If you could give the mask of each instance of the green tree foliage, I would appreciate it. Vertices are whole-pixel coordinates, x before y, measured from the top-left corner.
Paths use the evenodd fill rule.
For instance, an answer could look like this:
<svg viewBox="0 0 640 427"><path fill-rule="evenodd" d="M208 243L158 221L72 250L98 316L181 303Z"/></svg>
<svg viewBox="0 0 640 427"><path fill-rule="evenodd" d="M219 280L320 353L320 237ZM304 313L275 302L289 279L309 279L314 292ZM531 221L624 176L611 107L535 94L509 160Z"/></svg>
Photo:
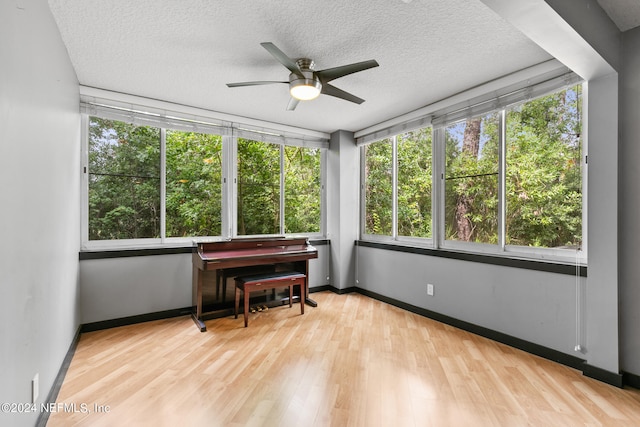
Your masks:
<svg viewBox="0 0 640 427"><path fill-rule="evenodd" d="M160 231L160 131L156 128L91 117L89 124L89 192L88 198L89 220L89 240L95 240L149 238L159 237Z"/></svg>
<svg viewBox="0 0 640 427"><path fill-rule="evenodd" d="M199 133L174 131L168 130L166 134L166 235L170 237L217 236L221 234L222 191L222 140L220 136Z"/></svg>
<svg viewBox="0 0 640 427"><path fill-rule="evenodd" d="M498 234L498 181L499 149L499 114L490 114L483 117L470 119L450 125L446 128L445 135L446 154L445 179L445 238L449 240L472 241L486 243L496 243Z"/></svg>
<svg viewBox="0 0 640 427"><path fill-rule="evenodd" d="M505 230L507 244L553 248L580 246L582 225L581 114L581 86L576 86L517 105L506 110ZM501 112L480 116L447 125L444 132L445 169L444 208L445 239L493 244L498 243L500 214L499 183ZM397 135L397 224L399 236L431 237L432 152L431 132L429 128ZM391 236L393 223L393 139L385 139L365 146L365 233Z"/></svg>
<svg viewBox="0 0 640 427"><path fill-rule="evenodd" d="M280 234L280 145L244 139L238 139L238 235ZM291 146L285 146L283 150L284 160L284 233L307 233L320 232L321 196L321 156L320 149Z"/></svg>
<svg viewBox="0 0 640 427"><path fill-rule="evenodd" d="M581 129L581 86L576 86L509 108L506 115L506 243L514 245L548 247L578 247L581 243L582 212ZM462 136L473 120L450 125L446 132L446 182L445 193L446 239L496 244L498 236L498 201L499 123L497 113L480 118L479 145L475 151L465 143L467 135Z"/></svg>
<svg viewBox="0 0 640 427"><path fill-rule="evenodd" d="M505 227L507 243L512 245L550 247L579 247L582 241L581 86L576 86L506 109ZM160 238L161 187L160 129L91 117L89 123L89 182L88 205L90 240ZM237 144L237 226L239 235L258 235L319 232L321 221L321 153L319 149L278 145L239 138ZM445 239L496 244L499 236L499 217L500 112L447 125L444 132L445 172L444 217ZM198 133L166 130L166 237L215 236L222 234L222 137ZM433 148L431 127L397 135L397 232L399 236L432 237L432 180ZM386 139L367 145L364 150L365 233L390 236L393 231L393 139ZM284 212L280 209L283 190Z"/></svg>
<svg viewBox="0 0 640 427"><path fill-rule="evenodd" d="M421 237L427 238L432 236L432 221L431 217L432 207L432 128L423 128L397 136L398 180L398 226L398 235L402 236Z"/></svg>
<svg viewBox="0 0 640 427"><path fill-rule="evenodd" d="M280 149L279 145L238 138L238 167L238 207L237 211L238 227L238 235L280 234Z"/></svg>
<svg viewBox="0 0 640 427"><path fill-rule="evenodd" d="M92 117L89 126L89 240L160 238L160 129ZM217 236L222 234L222 138L216 135L166 130L165 233L167 237ZM280 145L238 139L238 235L266 234L280 234ZM283 151L285 163L285 233L307 233L320 232L321 193L321 149L286 146Z"/></svg>
<svg viewBox="0 0 640 427"><path fill-rule="evenodd" d="M307 233L320 232L321 218L321 149L286 146L284 150L285 162L285 233Z"/></svg>
<svg viewBox="0 0 640 427"><path fill-rule="evenodd" d="M581 105L581 85L510 108L507 113L507 208L506 229L507 243L517 245L551 247L580 247L582 239Z"/></svg>
<svg viewBox="0 0 640 427"><path fill-rule="evenodd" d="M392 210L393 206L392 193L393 179L392 146L390 138L369 144L365 148L365 233L381 235L391 235L392 229Z"/></svg>

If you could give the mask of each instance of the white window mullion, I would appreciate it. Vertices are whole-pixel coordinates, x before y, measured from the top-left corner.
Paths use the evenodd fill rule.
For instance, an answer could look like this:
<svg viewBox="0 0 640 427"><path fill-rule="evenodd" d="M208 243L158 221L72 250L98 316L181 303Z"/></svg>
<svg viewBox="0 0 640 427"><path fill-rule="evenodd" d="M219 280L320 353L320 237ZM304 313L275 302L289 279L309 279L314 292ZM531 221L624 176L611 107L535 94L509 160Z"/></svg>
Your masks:
<svg viewBox="0 0 640 427"><path fill-rule="evenodd" d="M433 241L434 247L438 248L442 246L444 239L444 213L445 207L444 188L445 182L444 178L445 168L445 143L444 139L445 133L443 127L438 127L433 129L432 144L433 142L432 155L432 219Z"/></svg>
<svg viewBox="0 0 640 427"><path fill-rule="evenodd" d="M326 236L327 230L327 193L326 189L327 185L327 154L328 150L324 149L325 150L321 150L320 156L321 156L320 162L321 186L321 209L320 213L321 217L321 223L320 232L322 236Z"/></svg>
<svg viewBox="0 0 640 427"><path fill-rule="evenodd" d="M162 128L160 130L160 237L162 242L165 242L166 238L166 129Z"/></svg>
<svg viewBox="0 0 640 427"><path fill-rule="evenodd" d="M81 192L82 196L81 201L81 245L84 245L89 239L89 214L88 202L89 196L89 166L88 162L89 140L88 136L89 132L89 118L86 114L82 114L81 119L81 136L83 141L81 151L81 164L82 178L81 183L82 187Z"/></svg>
<svg viewBox="0 0 640 427"><path fill-rule="evenodd" d="M582 149L581 163L582 171L581 170L582 181L582 243L580 251L582 258L586 264L588 252L588 194L588 138L588 121L587 110L589 93L588 88L589 86L587 82L582 85L582 109L580 119L582 122L582 141L581 139Z"/></svg>
<svg viewBox="0 0 640 427"><path fill-rule="evenodd" d="M396 239L398 235L398 199L397 201L398 193L397 187L398 185L398 147L397 149L398 139L395 135L392 140L392 238Z"/></svg>
<svg viewBox="0 0 640 427"><path fill-rule="evenodd" d="M223 157L222 168L222 204L221 233L223 238L229 238L237 236L237 142L237 138L230 136L223 136L222 153Z"/></svg>
<svg viewBox="0 0 640 427"><path fill-rule="evenodd" d="M285 233L285 178L285 165L284 144L279 144L280 150L280 216L279 214L280 222L280 234L284 235Z"/></svg>
<svg viewBox="0 0 640 427"><path fill-rule="evenodd" d="M498 204L499 208L498 217L498 243L501 251L504 251L506 243L506 169L507 165L506 160L506 110L503 109L500 113L499 153L498 188L498 196L499 200Z"/></svg>
<svg viewBox="0 0 640 427"><path fill-rule="evenodd" d="M366 228L365 226L366 222L366 190L365 192L366 184L366 152L367 146L363 145L359 147L360 159L360 177L359 181L360 185L360 206L359 215L360 219L359 226L359 238L361 239L365 236ZM330 238L333 236L327 236Z"/></svg>

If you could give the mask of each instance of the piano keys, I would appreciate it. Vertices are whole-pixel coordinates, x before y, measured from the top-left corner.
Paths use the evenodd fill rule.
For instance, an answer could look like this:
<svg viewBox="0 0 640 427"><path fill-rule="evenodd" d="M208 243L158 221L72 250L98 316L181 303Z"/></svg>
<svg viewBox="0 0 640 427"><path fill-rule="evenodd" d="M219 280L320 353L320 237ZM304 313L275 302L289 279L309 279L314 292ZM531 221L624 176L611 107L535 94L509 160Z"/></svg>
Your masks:
<svg viewBox="0 0 640 427"><path fill-rule="evenodd" d="M203 299L205 283L203 279L206 272L213 272L213 277L217 271L234 268L234 272L243 267L270 266L276 268L286 265L288 269L298 271L308 276L308 261L318 257L316 248L309 244L306 238L273 237L275 238L238 238L225 241L207 242L200 242L194 248L192 256L193 271L192 298L192 316L196 324L202 332L207 331L203 320L213 313L205 313ZM316 302L308 298L308 278L303 298L308 305L316 306Z"/></svg>

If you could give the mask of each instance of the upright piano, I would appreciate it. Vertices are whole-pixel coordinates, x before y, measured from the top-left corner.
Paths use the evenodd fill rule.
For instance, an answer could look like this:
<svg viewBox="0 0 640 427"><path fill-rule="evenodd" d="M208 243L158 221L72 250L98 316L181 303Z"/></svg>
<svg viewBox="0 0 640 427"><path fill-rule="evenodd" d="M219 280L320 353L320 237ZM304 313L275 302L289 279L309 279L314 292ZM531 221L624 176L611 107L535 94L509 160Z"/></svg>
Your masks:
<svg viewBox="0 0 640 427"><path fill-rule="evenodd" d="M208 313L204 313L203 296L204 283L203 276L210 271L215 273L227 269L233 269L237 272L240 267L272 266L276 269L282 266L303 273L308 277L309 270L308 265L309 260L318 257L316 248L309 244L307 238L272 237L274 238L241 238L212 242L200 242L194 247L192 256L193 272L193 309L192 316L196 324L202 332L207 331L204 321ZM308 298L308 279L306 280L307 286L301 298L301 303L305 302L313 306L317 305L314 301Z"/></svg>

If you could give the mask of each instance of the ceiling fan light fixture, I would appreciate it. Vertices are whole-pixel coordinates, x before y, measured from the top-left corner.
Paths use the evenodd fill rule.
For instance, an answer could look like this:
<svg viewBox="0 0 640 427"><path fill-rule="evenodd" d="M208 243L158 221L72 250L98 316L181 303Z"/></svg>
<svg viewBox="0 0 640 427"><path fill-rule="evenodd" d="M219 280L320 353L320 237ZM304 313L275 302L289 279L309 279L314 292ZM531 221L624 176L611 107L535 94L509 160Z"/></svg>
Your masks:
<svg viewBox="0 0 640 427"><path fill-rule="evenodd" d="M290 82L290 94L293 98L304 101L308 100L312 100L316 98L320 95L322 86L319 80L315 79L295 79Z"/></svg>
<svg viewBox="0 0 640 427"><path fill-rule="evenodd" d="M292 59L283 52L271 42L264 42L260 44L279 62L290 71L289 82L290 99L286 111L293 111L300 101L312 100L322 94L346 100L360 105L364 100L332 85L328 82L344 76L379 66L376 60L371 60L315 71L315 65L313 60L309 58ZM252 81L248 82L227 83L227 87L236 87L287 83L287 81Z"/></svg>

